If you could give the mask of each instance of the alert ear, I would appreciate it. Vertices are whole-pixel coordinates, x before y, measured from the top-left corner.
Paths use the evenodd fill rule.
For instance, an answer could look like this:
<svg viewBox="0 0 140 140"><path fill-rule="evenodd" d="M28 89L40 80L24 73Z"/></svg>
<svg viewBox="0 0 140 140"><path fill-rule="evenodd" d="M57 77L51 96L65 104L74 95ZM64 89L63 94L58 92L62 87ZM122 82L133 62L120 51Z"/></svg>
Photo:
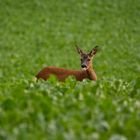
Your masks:
<svg viewBox="0 0 140 140"><path fill-rule="evenodd" d="M81 55L83 55L83 51L76 45L77 52Z"/></svg>
<svg viewBox="0 0 140 140"><path fill-rule="evenodd" d="M92 50L91 50L89 54L90 56L91 57L97 53L98 49L99 46L94 47Z"/></svg>

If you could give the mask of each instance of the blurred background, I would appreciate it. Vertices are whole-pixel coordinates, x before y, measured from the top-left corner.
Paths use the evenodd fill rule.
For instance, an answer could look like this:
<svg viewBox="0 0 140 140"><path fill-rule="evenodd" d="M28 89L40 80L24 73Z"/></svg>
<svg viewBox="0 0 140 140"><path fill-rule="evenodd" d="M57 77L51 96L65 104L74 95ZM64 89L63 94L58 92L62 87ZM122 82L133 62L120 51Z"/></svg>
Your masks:
<svg viewBox="0 0 140 140"><path fill-rule="evenodd" d="M95 70L99 78L105 77L106 78L114 77L129 80L135 79L140 74L140 64L139 66L140 58L140 18L140 7L139 0L85 0L71 0L67 1L59 0L32 0L28 1L22 0L1 0L0 3L0 71L0 77L1 81L15 80L19 78L31 78L41 69L46 66L52 65L72 69L80 69L80 60L75 48L75 41L84 51L90 51L94 46L99 45L101 49L94 59L93 64Z"/></svg>
<svg viewBox="0 0 140 140"><path fill-rule="evenodd" d="M0 140L61 140L140 140L140 62L140 0L0 0ZM52 78L48 81L40 80L36 82L35 76L43 67L50 66L54 66L72 69L80 70L80 58L75 47L76 42L84 51L89 51L97 45L100 46L100 50L93 59L93 67L97 74L98 80L95 82L88 80L82 82L78 82L73 79L68 79L63 83L59 82Z"/></svg>

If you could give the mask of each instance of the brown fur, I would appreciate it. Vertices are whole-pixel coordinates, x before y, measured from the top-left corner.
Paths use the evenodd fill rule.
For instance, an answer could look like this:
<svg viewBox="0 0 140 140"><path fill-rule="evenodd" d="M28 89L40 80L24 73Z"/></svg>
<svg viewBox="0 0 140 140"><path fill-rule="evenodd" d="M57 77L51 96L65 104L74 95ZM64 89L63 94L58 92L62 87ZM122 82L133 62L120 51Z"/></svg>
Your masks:
<svg viewBox="0 0 140 140"><path fill-rule="evenodd" d="M93 54L94 56L97 50L95 48L88 54L83 53L81 49L77 48L78 52L81 56L82 60L81 58L81 66L83 66L83 63L86 68L86 70L70 70L62 68L58 68L53 66L46 67L43 69L36 75L37 79L41 78L42 79L47 80L50 76L51 75L55 75L59 81L65 81L65 79L69 76L73 76L75 77L77 81L82 81L84 79L97 80L97 77L95 71L94 71L92 66L92 62ZM90 61L89 59L90 57Z"/></svg>
<svg viewBox="0 0 140 140"><path fill-rule="evenodd" d="M81 81L86 78L93 80L94 80L98 79L96 77L96 75L94 71L92 72L85 70L68 70L63 68L59 68L51 66L47 67L46 67L39 72L36 76L39 80L39 78L46 80L48 79L50 75L55 75L58 79L60 81L65 81L65 79L69 76L73 76L77 79L75 80ZM91 74L92 73L94 74Z"/></svg>

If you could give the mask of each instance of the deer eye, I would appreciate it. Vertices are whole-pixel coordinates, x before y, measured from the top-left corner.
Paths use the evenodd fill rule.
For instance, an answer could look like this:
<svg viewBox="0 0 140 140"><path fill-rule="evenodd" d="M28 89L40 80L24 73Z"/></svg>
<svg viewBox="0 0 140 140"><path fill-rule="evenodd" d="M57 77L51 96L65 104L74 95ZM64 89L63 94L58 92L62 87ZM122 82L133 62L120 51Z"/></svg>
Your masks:
<svg viewBox="0 0 140 140"><path fill-rule="evenodd" d="M84 59L79 59L82 61Z"/></svg>
<svg viewBox="0 0 140 140"><path fill-rule="evenodd" d="M88 61L90 61L89 57L87 60Z"/></svg>

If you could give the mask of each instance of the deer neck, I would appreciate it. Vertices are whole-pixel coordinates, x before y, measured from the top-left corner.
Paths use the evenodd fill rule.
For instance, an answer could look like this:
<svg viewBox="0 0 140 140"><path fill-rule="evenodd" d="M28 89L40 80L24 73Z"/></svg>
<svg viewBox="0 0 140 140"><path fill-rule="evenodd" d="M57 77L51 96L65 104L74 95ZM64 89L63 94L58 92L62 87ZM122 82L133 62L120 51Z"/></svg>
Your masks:
<svg viewBox="0 0 140 140"><path fill-rule="evenodd" d="M92 63L90 63L89 67L86 71L88 75L89 79L94 80L96 81L97 79L97 77L92 65Z"/></svg>

